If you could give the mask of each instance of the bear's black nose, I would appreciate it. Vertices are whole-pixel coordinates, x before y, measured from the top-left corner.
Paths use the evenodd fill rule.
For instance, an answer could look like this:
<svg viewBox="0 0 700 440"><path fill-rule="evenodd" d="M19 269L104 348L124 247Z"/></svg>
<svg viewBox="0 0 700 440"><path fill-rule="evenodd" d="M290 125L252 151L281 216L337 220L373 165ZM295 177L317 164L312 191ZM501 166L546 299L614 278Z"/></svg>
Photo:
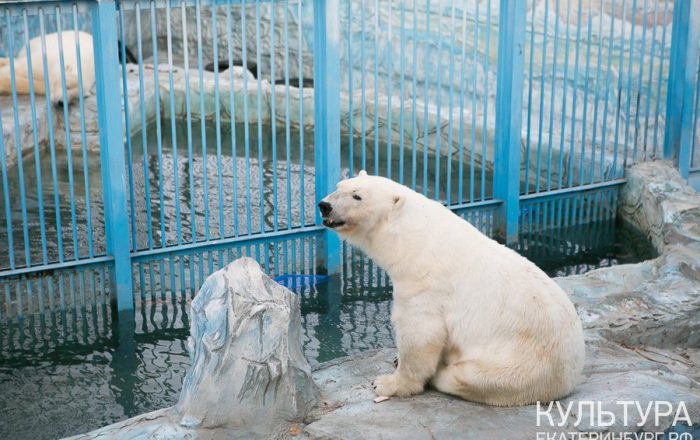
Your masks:
<svg viewBox="0 0 700 440"><path fill-rule="evenodd" d="M323 216L325 217L329 215L332 210L330 203L324 201L320 201L318 205L322 215Z"/></svg>

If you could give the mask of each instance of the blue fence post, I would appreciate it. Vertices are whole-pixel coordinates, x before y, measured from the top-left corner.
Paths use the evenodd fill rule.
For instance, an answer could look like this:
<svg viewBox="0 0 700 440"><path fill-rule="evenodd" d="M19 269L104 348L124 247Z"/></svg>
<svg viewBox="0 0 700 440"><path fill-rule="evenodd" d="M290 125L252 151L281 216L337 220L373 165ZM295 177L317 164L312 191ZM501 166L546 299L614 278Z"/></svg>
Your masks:
<svg viewBox="0 0 700 440"><path fill-rule="evenodd" d="M669 71L667 92L666 115L664 142L664 159L675 159L679 157L683 110L684 80L687 68L687 54L690 18L690 12L691 0L678 0L673 6L672 39L669 60Z"/></svg>
<svg viewBox="0 0 700 440"><path fill-rule="evenodd" d="M96 91L98 110L101 170L102 175L107 254L114 257L114 266L111 274L112 294L116 293L118 311L132 310L134 306L131 270L127 197L122 119L123 115L120 88L119 64L117 51L118 47L116 6L114 0L99 0L91 5Z"/></svg>
<svg viewBox="0 0 700 440"><path fill-rule="evenodd" d="M340 120L340 45L339 0L314 0L314 118L315 128L314 139L315 161L315 183L316 203L333 191L337 182L341 179ZM326 229L318 242L317 253L317 267L322 271L331 274L339 272L341 267L341 255L340 242L336 234ZM316 223L321 224L320 212L316 209Z"/></svg>
<svg viewBox="0 0 700 440"><path fill-rule="evenodd" d="M679 171L684 178L688 179L693 159L693 128L695 123L694 116L694 110L697 106L695 100L696 81L700 81L696 76L700 59L700 5L697 1L693 1L690 6L688 35L686 53L686 68L684 73L683 86L683 108L681 120L681 127L679 151Z"/></svg>
<svg viewBox="0 0 700 440"><path fill-rule="evenodd" d="M497 77L494 173L494 198L502 200L495 225L495 235L507 244L516 243L518 236L521 136L522 124L522 102L524 75L524 58L526 7L526 1L500 1L500 8Z"/></svg>
<svg viewBox="0 0 700 440"><path fill-rule="evenodd" d="M696 75L700 50L700 5L690 0L681 0L674 4L673 28L666 110L667 114L664 144L664 158L669 159L678 158L679 173L687 180L692 159L691 155L694 99Z"/></svg>

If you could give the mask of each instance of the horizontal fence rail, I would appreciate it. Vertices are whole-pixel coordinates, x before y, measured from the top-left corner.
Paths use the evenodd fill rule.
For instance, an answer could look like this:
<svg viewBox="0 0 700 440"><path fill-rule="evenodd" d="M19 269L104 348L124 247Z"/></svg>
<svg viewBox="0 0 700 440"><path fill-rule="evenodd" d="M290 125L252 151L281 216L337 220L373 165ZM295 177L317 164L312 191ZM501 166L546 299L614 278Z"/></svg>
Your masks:
<svg viewBox="0 0 700 440"><path fill-rule="evenodd" d="M542 231L613 219L626 167L640 161L675 157L687 178L700 169L700 87L697 36L698 7L685 0L531 0L516 4L497 0L278 0L187 0L49 1L0 3L0 250L0 287L3 317L30 315L50 303L61 310L116 301L119 310L162 301L165 295L193 296L208 274L240 255L253 255L271 274L339 272L347 254L331 232L323 232L315 205L341 177L355 176L362 169L394 179L444 204L487 234L524 248ZM60 295L42 276L67 279L81 272L91 286L91 273L102 273L94 299Z"/></svg>

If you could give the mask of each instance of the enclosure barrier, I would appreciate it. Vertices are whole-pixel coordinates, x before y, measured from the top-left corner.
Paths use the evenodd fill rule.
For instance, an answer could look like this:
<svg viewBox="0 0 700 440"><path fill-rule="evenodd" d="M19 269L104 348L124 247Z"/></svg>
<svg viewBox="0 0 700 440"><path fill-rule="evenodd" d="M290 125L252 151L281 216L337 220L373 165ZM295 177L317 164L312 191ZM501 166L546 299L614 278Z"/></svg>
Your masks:
<svg viewBox="0 0 700 440"><path fill-rule="evenodd" d="M676 156L678 160L679 171L683 177L689 180L696 190L700 190L700 133L698 127L700 123L700 6L697 2L681 2L674 12L674 25L679 31L674 32L671 56L671 66L667 107L667 111L670 127L666 134L665 144L668 156Z"/></svg>
<svg viewBox="0 0 700 440"><path fill-rule="evenodd" d="M684 176L692 178L700 166L698 52L698 7L689 0L530 0L526 2L433 0L308 0L298 1L192 0L4 1L0 12L0 82L0 166L4 228L0 228L0 282L3 290L2 317L22 317L55 306L67 310L116 301L119 310L131 310L136 302L155 304L170 295L192 296L209 273L239 255L255 256L271 274L337 272L348 255L333 233L322 229L315 205L344 176L353 176L361 169L391 178L443 203L487 233L513 246L528 246L521 236L533 237L541 231L613 218L625 168L636 161L675 157ZM90 284L105 285L100 297L64 296L68 269ZM81 31L92 36L92 45L81 42ZM71 34L73 39L52 38L54 32Z"/></svg>

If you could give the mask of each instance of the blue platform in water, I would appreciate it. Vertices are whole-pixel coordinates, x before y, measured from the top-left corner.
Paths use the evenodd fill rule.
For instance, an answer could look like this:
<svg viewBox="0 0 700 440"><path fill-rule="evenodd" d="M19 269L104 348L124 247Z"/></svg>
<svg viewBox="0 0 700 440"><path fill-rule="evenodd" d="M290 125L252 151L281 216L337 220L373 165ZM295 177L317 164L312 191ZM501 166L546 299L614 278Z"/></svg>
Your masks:
<svg viewBox="0 0 700 440"><path fill-rule="evenodd" d="M320 284L327 282L329 277L325 275L292 275L281 275L274 278L275 281L293 291L308 286Z"/></svg>

